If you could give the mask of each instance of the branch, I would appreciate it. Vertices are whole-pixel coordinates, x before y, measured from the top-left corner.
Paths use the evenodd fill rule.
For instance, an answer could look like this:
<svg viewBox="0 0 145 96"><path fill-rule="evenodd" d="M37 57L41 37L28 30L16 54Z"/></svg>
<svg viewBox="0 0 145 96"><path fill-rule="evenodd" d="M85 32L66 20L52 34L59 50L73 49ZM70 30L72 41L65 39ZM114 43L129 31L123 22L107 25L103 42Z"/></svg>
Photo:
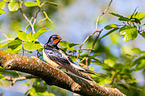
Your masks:
<svg viewBox="0 0 145 96"><path fill-rule="evenodd" d="M8 38L8 37L5 33L0 30L0 33L2 33L6 39L1 41L0 42L1 43L2 43L9 40L15 40L12 38Z"/></svg>
<svg viewBox="0 0 145 96"><path fill-rule="evenodd" d="M32 75L28 75L24 77L13 78L9 76L5 76L5 79L11 81L12 81L11 86L12 86L18 81L20 81L33 78L37 78L37 77Z"/></svg>
<svg viewBox="0 0 145 96"><path fill-rule="evenodd" d="M100 86L93 81L89 81L72 75L67 73L67 74L57 68L55 68L51 66L37 58L33 58L19 55L15 54L5 54L1 49L0 52L0 66L1 66L5 69L21 71L22 72L29 73L40 78L45 81L48 85L53 85L58 86L65 89L72 91L72 92L80 94L84 96L125 96L125 95L115 88L108 88L101 86Z"/></svg>
<svg viewBox="0 0 145 96"><path fill-rule="evenodd" d="M33 35L35 33L34 24L35 26L37 16L40 11L41 11L39 7L39 9L36 13L34 17L31 17L30 21L24 12L23 13L22 6L19 7L21 8L19 8L21 12L22 13L24 18L28 21L31 27ZM38 39L35 40L38 42L43 46L43 44L41 42L40 43ZM32 23L32 21L33 21L33 22ZM28 24L28 26L29 26L29 25Z"/></svg>
<svg viewBox="0 0 145 96"><path fill-rule="evenodd" d="M97 41L102 31L103 31L103 29L102 30L98 30L98 23L99 23L99 20L102 15L104 15L108 10L113 0L112 0L109 2L109 4L103 12L97 17L97 21L96 21L96 31L92 33L93 33L86 37L86 39L84 40L83 44L81 44L80 48L79 48L79 52L78 51L77 60L79 57L81 52L81 49L83 45L88 41L89 38L98 32L100 33L96 37L93 43L91 49L93 49L93 48L95 44ZM88 54L90 54L91 53L91 50L89 52ZM88 58L85 58L88 59ZM86 61L87 61L87 60ZM87 62L86 62L87 63ZM87 64L86 65L87 65Z"/></svg>

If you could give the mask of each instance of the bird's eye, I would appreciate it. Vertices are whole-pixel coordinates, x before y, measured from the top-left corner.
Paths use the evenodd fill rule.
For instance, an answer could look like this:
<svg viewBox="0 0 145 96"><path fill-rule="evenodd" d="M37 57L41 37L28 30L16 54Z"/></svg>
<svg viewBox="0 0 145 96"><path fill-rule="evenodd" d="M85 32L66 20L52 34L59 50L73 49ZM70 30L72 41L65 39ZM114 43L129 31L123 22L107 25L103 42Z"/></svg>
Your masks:
<svg viewBox="0 0 145 96"><path fill-rule="evenodd" d="M58 38L54 37L53 37L54 40Z"/></svg>

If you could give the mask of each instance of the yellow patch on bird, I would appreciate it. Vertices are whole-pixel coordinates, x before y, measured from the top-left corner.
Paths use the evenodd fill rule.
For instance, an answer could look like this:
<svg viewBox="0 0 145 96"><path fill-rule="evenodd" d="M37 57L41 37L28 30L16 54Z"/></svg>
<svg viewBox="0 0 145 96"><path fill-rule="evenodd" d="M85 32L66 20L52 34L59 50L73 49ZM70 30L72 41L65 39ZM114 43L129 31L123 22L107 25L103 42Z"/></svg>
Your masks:
<svg viewBox="0 0 145 96"><path fill-rule="evenodd" d="M44 48L43 51L43 59L50 65L56 68L59 68L62 67L55 62L48 58L44 51Z"/></svg>

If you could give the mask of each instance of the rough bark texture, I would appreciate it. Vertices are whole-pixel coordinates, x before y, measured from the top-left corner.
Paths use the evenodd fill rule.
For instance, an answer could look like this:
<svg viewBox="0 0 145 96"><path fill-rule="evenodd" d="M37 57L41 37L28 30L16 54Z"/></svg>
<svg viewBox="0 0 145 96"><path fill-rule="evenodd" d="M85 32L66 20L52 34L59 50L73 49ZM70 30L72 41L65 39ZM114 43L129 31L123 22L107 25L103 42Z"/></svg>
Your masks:
<svg viewBox="0 0 145 96"><path fill-rule="evenodd" d="M42 79L49 85L55 85L62 88L66 89L84 96L125 96L125 95L115 88L107 88L99 85L95 82L93 81L89 81L69 74L67 74L58 69L53 67L42 61L37 58L33 58L19 55L15 54L5 54L1 49L0 51L0 67L1 65L4 69L15 70L23 72L29 73L38 77Z"/></svg>

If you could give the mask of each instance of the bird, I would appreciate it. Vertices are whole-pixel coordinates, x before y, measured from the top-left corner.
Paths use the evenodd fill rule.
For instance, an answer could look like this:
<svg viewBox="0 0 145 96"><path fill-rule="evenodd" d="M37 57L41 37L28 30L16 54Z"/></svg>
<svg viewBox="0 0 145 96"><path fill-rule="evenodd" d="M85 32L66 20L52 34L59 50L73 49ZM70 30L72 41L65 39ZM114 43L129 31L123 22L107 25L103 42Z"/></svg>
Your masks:
<svg viewBox="0 0 145 96"><path fill-rule="evenodd" d="M85 69L75 64L72 60L62 49L58 47L58 43L60 42L61 38L59 35L52 35L48 40L48 42L44 45L43 54L43 58L47 63L56 68L63 68L78 76L92 81L93 80L81 73L82 72L91 74L95 74L93 72L87 69Z"/></svg>

